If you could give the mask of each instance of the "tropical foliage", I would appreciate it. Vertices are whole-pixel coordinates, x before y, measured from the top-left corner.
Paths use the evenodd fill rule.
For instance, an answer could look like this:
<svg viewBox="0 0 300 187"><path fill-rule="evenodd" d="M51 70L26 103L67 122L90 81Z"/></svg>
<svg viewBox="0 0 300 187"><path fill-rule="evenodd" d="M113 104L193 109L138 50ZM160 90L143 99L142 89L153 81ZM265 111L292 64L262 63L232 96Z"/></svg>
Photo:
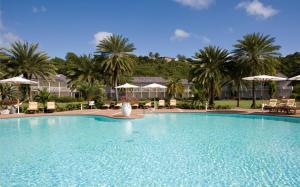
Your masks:
<svg viewBox="0 0 300 187"><path fill-rule="evenodd" d="M106 38L100 42L97 46L97 52L101 55L105 57L105 59L99 63L102 68L105 73L106 71L106 75L110 77L115 88L118 84L118 79L119 79L121 75L127 74L131 74L134 64L133 57L134 57L132 53L135 49L135 48L132 42L131 44L128 39L120 35L113 35ZM118 101L117 94L118 96L117 89L115 89L115 90L116 94L116 98Z"/></svg>
<svg viewBox="0 0 300 187"><path fill-rule="evenodd" d="M175 78L176 79L172 78L174 79L170 79L167 84L167 94L171 96L172 97L182 96L182 95L184 92L184 86L181 81L181 79Z"/></svg>
<svg viewBox="0 0 300 187"><path fill-rule="evenodd" d="M276 71L276 67L280 64L278 59L279 55L278 51L280 48L280 46L274 44L276 39L268 35L264 35L260 33L254 33L252 34L248 34L244 36L241 40L238 40L234 47L235 48L233 52L234 56L239 62L243 64L243 68L248 70L248 75L253 76L261 74L274 74ZM256 105L255 82L253 80L252 87L252 94L253 98L252 103L252 107L255 109Z"/></svg>
<svg viewBox="0 0 300 187"><path fill-rule="evenodd" d="M208 101L211 108L214 104L214 100L218 90L220 89L226 70L225 71L226 64L229 60L229 54L227 50L214 46L209 46L202 49L195 54L195 60L193 63L191 73L191 79L193 83L199 84L205 87L207 87L209 97Z"/></svg>

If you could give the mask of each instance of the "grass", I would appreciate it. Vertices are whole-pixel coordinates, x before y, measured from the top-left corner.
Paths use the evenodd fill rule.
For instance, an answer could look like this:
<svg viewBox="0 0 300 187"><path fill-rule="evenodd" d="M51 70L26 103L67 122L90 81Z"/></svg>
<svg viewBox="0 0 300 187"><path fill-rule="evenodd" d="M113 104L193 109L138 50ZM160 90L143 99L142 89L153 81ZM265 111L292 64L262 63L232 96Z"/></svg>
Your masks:
<svg viewBox="0 0 300 187"><path fill-rule="evenodd" d="M232 108L236 108L236 105L237 101L235 100L216 100L215 103L216 107L218 105L228 105ZM240 103L240 108L249 109L251 108L252 100L241 100ZM256 104L257 106L261 106L262 102L265 102L263 103L268 104L268 100L256 100ZM300 102L296 102L296 106L298 107L300 106Z"/></svg>
<svg viewBox="0 0 300 187"><path fill-rule="evenodd" d="M236 108L237 102L236 100L216 100L215 103L216 107L218 105L228 105L232 108ZM240 108L248 109L251 108L252 100L241 100L240 103ZM257 106L261 106L262 102L261 100L257 100L256 103ZM264 103L268 103L268 101L266 100L264 100Z"/></svg>

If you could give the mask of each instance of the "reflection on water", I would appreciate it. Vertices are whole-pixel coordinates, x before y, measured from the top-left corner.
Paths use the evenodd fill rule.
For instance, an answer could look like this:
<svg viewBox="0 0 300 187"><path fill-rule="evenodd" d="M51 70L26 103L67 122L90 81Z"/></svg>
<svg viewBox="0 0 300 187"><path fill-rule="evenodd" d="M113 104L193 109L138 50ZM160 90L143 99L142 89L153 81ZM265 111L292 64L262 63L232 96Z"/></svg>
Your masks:
<svg viewBox="0 0 300 187"><path fill-rule="evenodd" d="M127 135L131 135L133 132L132 122L130 120L126 120L128 121L123 122L125 129L125 131Z"/></svg>

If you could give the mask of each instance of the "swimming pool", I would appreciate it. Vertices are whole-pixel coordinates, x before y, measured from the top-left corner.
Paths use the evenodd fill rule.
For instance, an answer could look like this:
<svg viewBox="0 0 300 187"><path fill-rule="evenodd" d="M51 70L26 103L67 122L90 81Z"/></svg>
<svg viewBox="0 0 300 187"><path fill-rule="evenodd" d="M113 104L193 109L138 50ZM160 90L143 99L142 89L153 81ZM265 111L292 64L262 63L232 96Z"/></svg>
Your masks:
<svg viewBox="0 0 300 187"><path fill-rule="evenodd" d="M94 116L65 116L0 119L0 186L90 186L94 185L107 186L160 186L164 185L183 186L299 186L300 182L300 119L294 118L243 115L213 114L203 114L189 113L185 114L172 113L168 114L148 114L143 119L127 120L120 120Z"/></svg>

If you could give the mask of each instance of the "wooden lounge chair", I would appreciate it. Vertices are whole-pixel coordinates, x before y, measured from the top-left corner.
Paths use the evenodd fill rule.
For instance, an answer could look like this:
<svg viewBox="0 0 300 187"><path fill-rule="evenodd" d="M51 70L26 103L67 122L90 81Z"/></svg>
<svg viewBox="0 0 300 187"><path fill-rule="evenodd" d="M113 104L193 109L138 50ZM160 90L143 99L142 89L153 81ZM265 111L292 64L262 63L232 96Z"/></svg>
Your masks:
<svg viewBox="0 0 300 187"><path fill-rule="evenodd" d="M29 102L28 109L26 110L30 113L36 113L34 112L38 111L38 103L36 102Z"/></svg>
<svg viewBox="0 0 300 187"><path fill-rule="evenodd" d="M176 108L176 99L171 99L170 102L170 108Z"/></svg>
<svg viewBox="0 0 300 187"><path fill-rule="evenodd" d="M296 103L295 99L288 99L286 104L283 108L284 111L288 114L296 114Z"/></svg>
<svg viewBox="0 0 300 187"><path fill-rule="evenodd" d="M110 103L106 103L101 107L104 109L109 109L111 107Z"/></svg>
<svg viewBox="0 0 300 187"><path fill-rule="evenodd" d="M276 109L277 104L278 100L276 99L270 99L269 103L263 107L265 108L263 109L269 110L269 112L271 112L275 109Z"/></svg>
<svg viewBox="0 0 300 187"><path fill-rule="evenodd" d="M56 108L55 102L47 102L47 112L54 112Z"/></svg>
<svg viewBox="0 0 300 187"><path fill-rule="evenodd" d="M158 104L158 108L164 108L165 106L165 100L159 100Z"/></svg>
<svg viewBox="0 0 300 187"><path fill-rule="evenodd" d="M149 102L145 103L146 104L142 107L145 109L153 107L152 106L151 102Z"/></svg>
<svg viewBox="0 0 300 187"><path fill-rule="evenodd" d="M283 112L288 100L286 99L281 99L277 105L275 106L273 110L277 112Z"/></svg>
<svg viewBox="0 0 300 187"><path fill-rule="evenodd" d="M120 109L122 107L122 103L118 103L113 107L116 109Z"/></svg>
<svg viewBox="0 0 300 187"><path fill-rule="evenodd" d="M131 104L132 109L138 109L139 105L138 103L133 103L135 104Z"/></svg>

